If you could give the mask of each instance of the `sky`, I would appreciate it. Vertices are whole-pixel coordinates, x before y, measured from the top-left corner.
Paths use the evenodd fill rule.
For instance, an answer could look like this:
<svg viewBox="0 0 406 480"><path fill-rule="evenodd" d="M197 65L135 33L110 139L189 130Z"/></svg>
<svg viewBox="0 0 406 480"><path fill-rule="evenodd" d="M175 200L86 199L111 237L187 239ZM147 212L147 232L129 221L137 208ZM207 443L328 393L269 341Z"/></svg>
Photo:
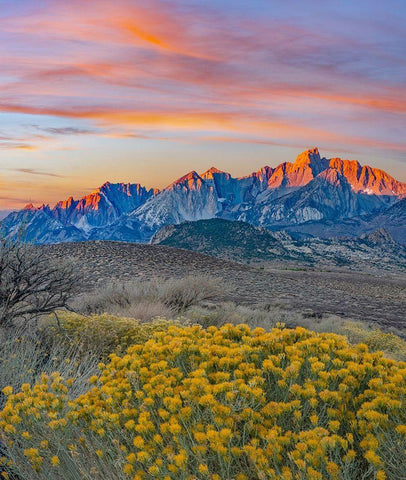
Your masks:
<svg viewBox="0 0 406 480"><path fill-rule="evenodd" d="M265 165L275 166L284 161L293 161L301 151L318 145L323 156L357 159L362 163L386 170L398 180L406 181L406 0L276 0L0 0L0 209L20 208L29 203L54 203L71 195L81 197L105 182L138 182L148 187L162 188L191 169L201 172L214 165L237 176L246 175Z"/></svg>

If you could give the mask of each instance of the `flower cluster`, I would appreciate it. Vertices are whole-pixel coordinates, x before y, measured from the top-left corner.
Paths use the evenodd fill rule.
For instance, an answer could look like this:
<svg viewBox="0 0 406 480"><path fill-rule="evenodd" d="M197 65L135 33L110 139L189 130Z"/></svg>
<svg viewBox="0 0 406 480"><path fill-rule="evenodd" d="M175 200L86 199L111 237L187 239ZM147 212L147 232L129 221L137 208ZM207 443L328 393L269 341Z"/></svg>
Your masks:
<svg viewBox="0 0 406 480"><path fill-rule="evenodd" d="M69 386L56 374L31 388L28 384L17 395L7 390L8 401L0 417L0 427L9 442L25 446L25 455L35 470L63 468L63 461L49 445L40 445L34 431L35 423L42 422L51 433L49 439L71 427L81 432L80 440L70 448L74 458L87 455L99 439L100 448L94 451L100 462L107 455L121 470L120 477L136 480L158 478L166 479L309 480L370 478L380 480L401 478L406 458L406 364L383 358L380 353L370 353L365 345L351 347L343 337L331 334L316 334L302 328L290 329L276 328L269 332L244 325L227 325L220 328L208 328L171 326L144 343L131 346L125 355L112 354L108 363L100 365L100 375L91 378L92 387L82 396L68 401Z"/></svg>

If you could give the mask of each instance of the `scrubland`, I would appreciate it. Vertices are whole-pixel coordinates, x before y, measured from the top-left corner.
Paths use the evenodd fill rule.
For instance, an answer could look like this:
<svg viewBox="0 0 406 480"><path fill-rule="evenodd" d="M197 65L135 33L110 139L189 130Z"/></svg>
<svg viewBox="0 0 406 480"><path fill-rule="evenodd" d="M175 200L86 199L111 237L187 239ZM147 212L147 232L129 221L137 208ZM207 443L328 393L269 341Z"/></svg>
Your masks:
<svg viewBox="0 0 406 480"><path fill-rule="evenodd" d="M398 335L382 331L367 324L328 315L315 316L310 312L294 312L280 306L266 304L250 307L212 300L221 286L214 278L193 276L177 280L113 283L97 289L96 293L77 296L71 306L74 311L61 310L55 315L45 315L28 327L18 323L0 329L0 469L4 478L49 480L108 479L261 480L265 479L306 480L405 479L406 449L406 342Z"/></svg>

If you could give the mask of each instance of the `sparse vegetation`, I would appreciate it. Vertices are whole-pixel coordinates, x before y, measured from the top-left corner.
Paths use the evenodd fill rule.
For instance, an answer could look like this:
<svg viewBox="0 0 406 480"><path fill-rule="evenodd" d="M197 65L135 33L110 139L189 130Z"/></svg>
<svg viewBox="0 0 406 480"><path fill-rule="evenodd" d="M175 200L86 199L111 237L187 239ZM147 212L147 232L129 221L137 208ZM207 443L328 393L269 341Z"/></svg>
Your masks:
<svg viewBox="0 0 406 480"><path fill-rule="evenodd" d="M148 320L160 316L170 317L183 312L189 307L202 301L211 299L216 293L220 285L217 279L206 276L188 276L178 279L120 282L113 282L99 288L96 293L82 295L74 305L75 310L84 314L93 314L108 313L135 318L142 320Z"/></svg>
<svg viewBox="0 0 406 480"><path fill-rule="evenodd" d="M119 283L146 281L156 278L160 280L173 278L178 279L188 275L196 277L209 276L216 279L220 286L216 293L215 302L232 301L236 303L255 307L263 303L287 303L289 310L298 311L307 308L323 312L329 312L350 318L388 326L401 326L404 321L406 294L406 276L380 276L357 273L348 274L336 272L331 273L310 271L306 272L296 272L267 268L263 270L202 255L195 252L154 245L127 244L118 242L79 242L71 244L62 244L40 247L49 258L57 259L72 256L75 260L75 267L80 270L85 292L98 291L110 280ZM122 316L133 316L126 313L119 313Z"/></svg>

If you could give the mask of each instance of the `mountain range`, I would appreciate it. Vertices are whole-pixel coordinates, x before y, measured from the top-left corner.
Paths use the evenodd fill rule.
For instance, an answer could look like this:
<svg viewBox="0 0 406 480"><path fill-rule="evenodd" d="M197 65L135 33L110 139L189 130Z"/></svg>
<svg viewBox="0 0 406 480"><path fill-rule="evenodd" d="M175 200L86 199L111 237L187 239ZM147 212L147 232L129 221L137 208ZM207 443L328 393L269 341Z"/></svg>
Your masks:
<svg viewBox="0 0 406 480"><path fill-rule="evenodd" d="M399 245L384 228L379 228L374 232L354 238L339 238L324 239L316 238L296 239L285 231L274 232L262 227L258 227L239 221L229 221L221 219L210 219L165 226L152 237L151 243L190 250L234 261L263 264L270 262L274 265L282 264L286 267L299 268L331 268L344 266L349 269L366 272L380 270L401 271L406 272L406 246Z"/></svg>
<svg viewBox="0 0 406 480"><path fill-rule="evenodd" d="M21 233L26 240L35 243L51 243L100 239L136 242L147 242L163 227L187 222L217 218L240 221L274 230L285 230L298 237L351 235L356 236L383 226L396 240L406 244L406 184L398 181L382 170L362 165L356 160L329 159L322 157L316 147L299 154L294 162L285 162L274 168L267 166L244 177L236 178L213 167L201 174L193 171L178 179L162 190L148 189L136 183L106 183L89 195L77 200L71 197L52 206L44 205L37 207L28 204L23 210L10 213L0 224L3 233L12 236Z"/></svg>

